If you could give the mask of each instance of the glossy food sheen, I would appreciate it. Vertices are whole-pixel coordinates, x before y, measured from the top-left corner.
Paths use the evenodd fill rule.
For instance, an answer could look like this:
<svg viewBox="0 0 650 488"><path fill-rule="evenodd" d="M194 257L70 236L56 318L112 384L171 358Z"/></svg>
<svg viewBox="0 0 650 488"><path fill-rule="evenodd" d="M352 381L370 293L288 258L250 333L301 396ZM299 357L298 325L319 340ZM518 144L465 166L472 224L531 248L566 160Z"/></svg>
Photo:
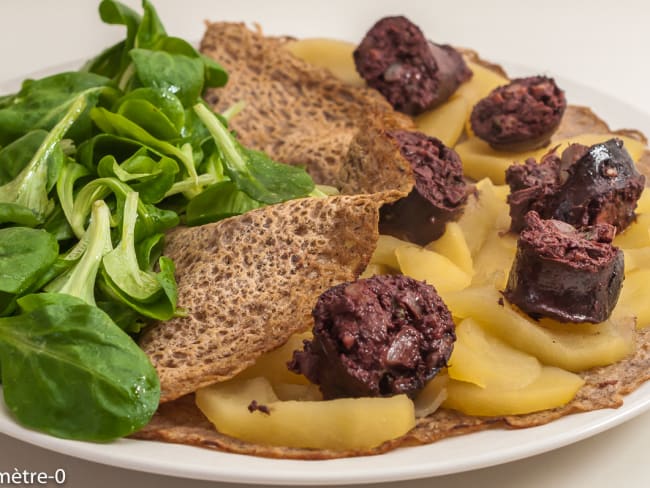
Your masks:
<svg viewBox="0 0 650 488"><path fill-rule="evenodd" d="M591 146L585 155L569 168L567 180L556 197L557 204L553 217L579 226L590 225L606 222L616 226L619 231L627 227L635 218L634 210L645 184L645 177L638 172L629 154L625 149L621 140L612 139L603 143Z"/></svg>
<svg viewBox="0 0 650 488"><path fill-rule="evenodd" d="M454 325L449 311L433 287L405 276L390 276L386 275L338 285L325 292L319 299L313 312L315 322L312 342L305 341L304 351L296 351L290 368L303 374L320 386L324 398L372 396L387 396L404 393L412 396L447 363L455 338Z"/></svg>
<svg viewBox="0 0 650 488"><path fill-rule="evenodd" d="M524 165L512 165L506 172L506 180L512 192L508 198L513 231L521 230L527 211L534 210L543 218L551 218L564 221L578 228L603 223L614 225L619 233L635 219L634 209L645 184L645 177L639 173L620 139L615 138L588 147L577 144L569 145L559 158L555 153L546 154L539 163L528 159Z"/></svg>
<svg viewBox="0 0 650 488"><path fill-rule="evenodd" d="M196 392L196 402L201 411L221 433L246 441L259 444L301 448L342 450L349 449L368 449L379 445L388 440L402 436L414 427L415 422L413 402L403 394L389 398L346 398L327 401L314 401L296 400L280 401L273 385L263 378L258 377L249 380L224 382L200 389ZM257 402L251 406L251 399Z"/></svg>

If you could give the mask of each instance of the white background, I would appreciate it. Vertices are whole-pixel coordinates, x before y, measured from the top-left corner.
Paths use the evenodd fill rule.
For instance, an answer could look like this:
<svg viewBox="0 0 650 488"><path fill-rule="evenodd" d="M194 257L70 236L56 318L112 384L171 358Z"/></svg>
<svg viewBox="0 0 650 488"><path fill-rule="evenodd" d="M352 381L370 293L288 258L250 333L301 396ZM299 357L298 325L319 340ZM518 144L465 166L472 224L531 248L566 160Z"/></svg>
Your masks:
<svg viewBox="0 0 650 488"><path fill-rule="evenodd" d="M535 67L536 72L570 79L615 97L650 115L650 3L641 0L547 1L499 0L356 1L329 0L321 2L304 1L206 0L156 0L155 5L170 34L197 41L202 36L205 19L259 21L268 34L290 34L300 37L329 36L358 41L375 20L387 14L404 14L420 25L428 37L436 41L475 48L484 58ZM650 413L644 415L608 432L550 453L492 468L429 480L406 482L385 486L454 488L459 487L573 487L650 486ZM86 0L0 0L0 80L16 78L52 65L89 57L122 37L122 28L103 25L98 19L95 2ZM67 487L97 487L131 486L163 488L181 486L188 488L216 486L205 482L180 480L113 468L70 458L33 447L0 435L0 472L15 468L53 472L61 466L67 470ZM596 107L617 128L633 125L638 121L619 107L610 114L607 107ZM570 103L584 103L580 93L568 93ZM139 2L128 0L128 4L139 9ZM637 127L649 133L650 127Z"/></svg>

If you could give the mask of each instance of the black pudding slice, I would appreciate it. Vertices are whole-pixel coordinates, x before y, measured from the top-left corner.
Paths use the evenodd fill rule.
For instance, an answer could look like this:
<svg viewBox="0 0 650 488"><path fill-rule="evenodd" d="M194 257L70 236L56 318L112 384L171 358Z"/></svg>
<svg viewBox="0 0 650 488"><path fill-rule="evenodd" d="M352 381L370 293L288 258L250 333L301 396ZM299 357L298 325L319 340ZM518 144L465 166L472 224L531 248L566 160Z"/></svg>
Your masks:
<svg viewBox="0 0 650 488"><path fill-rule="evenodd" d="M406 395L413 396L445 365L451 354L455 337L455 329L450 312L432 286L405 276L390 276L384 275L337 285L321 295L312 313L314 318L313 339L305 342L303 351L295 351L288 368L297 373L303 374L312 382L319 385L324 398Z"/></svg>

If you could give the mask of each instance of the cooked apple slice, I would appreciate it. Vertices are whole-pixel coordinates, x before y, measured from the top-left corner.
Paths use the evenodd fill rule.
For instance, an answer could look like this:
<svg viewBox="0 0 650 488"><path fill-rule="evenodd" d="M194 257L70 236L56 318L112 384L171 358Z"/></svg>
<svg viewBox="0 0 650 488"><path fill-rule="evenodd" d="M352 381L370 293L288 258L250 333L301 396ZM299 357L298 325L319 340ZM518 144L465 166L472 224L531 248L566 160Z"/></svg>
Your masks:
<svg viewBox="0 0 650 488"><path fill-rule="evenodd" d="M441 140L446 145L452 147L454 146L462 134L465 122L468 116L469 105L466 99L462 96L454 95L444 103L436 108L425 112L415 118L415 123L418 130L423 133Z"/></svg>
<svg viewBox="0 0 650 488"><path fill-rule="evenodd" d="M599 324L569 324L543 319L538 322L517 311L492 287L471 287L459 292L445 294L445 301L454 316L461 318L471 317L480 322L486 330L519 349L535 356L544 364L557 366L570 371L581 371L593 367L611 364L625 357L634 350L634 319L615 312L610 319Z"/></svg>
<svg viewBox="0 0 650 488"><path fill-rule="evenodd" d="M509 80L489 69L477 63L466 59L466 63L473 73L472 78L460 86L454 95L463 97L467 100L470 112L475 104L490 93L495 88L508 84Z"/></svg>
<svg viewBox="0 0 650 488"><path fill-rule="evenodd" d="M294 400L299 401L322 401L322 395L317 385L311 384L278 383L272 385L273 390L279 400L284 401Z"/></svg>
<svg viewBox="0 0 650 488"><path fill-rule="evenodd" d="M478 253L474 261L474 274L472 280L472 286L479 286L491 284L498 289L504 289L508 278L509 271L516 254L517 244L517 237L513 234L507 234L501 235L500 232L490 231L488 237Z"/></svg>
<svg viewBox="0 0 650 488"><path fill-rule="evenodd" d="M394 273L394 269L382 264L374 263L369 263L365 270L361 274L359 277L362 279L371 277L377 275L382 275Z"/></svg>
<svg viewBox="0 0 650 488"><path fill-rule="evenodd" d="M494 185L490 179L484 178L476 184L476 188L477 192L469 197L463 214L457 222L462 231L471 254L474 258L486 240L488 236L495 228L495 222L500 222L504 230L509 227L508 209L504 201L501 196L501 190ZM501 222L503 218L507 219L507 223ZM498 230L502 230L499 226Z"/></svg>
<svg viewBox="0 0 650 488"><path fill-rule="evenodd" d="M386 398L349 398L324 401L279 401L269 382L262 377L245 381L230 381L200 389L196 394L196 403L199 408L221 433L249 442L290 447L330 449L365 449L374 447L386 441L403 435L415 426L414 404L405 394Z"/></svg>
<svg viewBox="0 0 650 488"><path fill-rule="evenodd" d="M539 375L534 381L520 388L503 388L495 386L482 387L466 382L451 379L447 385L447 398L443 404L444 407L458 410L468 415L489 416L523 414L562 406L571 401L584 382L580 376L556 367L543 366Z"/></svg>
<svg viewBox="0 0 650 488"><path fill-rule="evenodd" d="M650 189L647 187L645 187L637 203L636 212L638 214L645 214L650 213Z"/></svg>
<svg viewBox="0 0 650 488"><path fill-rule="evenodd" d="M648 283L650 283L650 269L640 269L626 274L625 278L617 306L621 313L628 313L636 317L636 324L637 328L642 328L650 326L650 308L648 305Z"/></svg>
<svg viewBox="0 0 650 488"><path fill-rule="evenodd" d="M285 48L289 50L293 55L313 65L328 69L333 74L338 78L345 83L356 86L364 86L365 82L357 72L354 62L353 55L356 45L350 42L339 40L323 38L307 38L305 39L291 41L285 44Z"/></svg>
<svg viewBox="0 0 650 488"><path fill-rule="evenodd" d="M444 234L438 239L425 246L426 249L436 252L446 257L466 273L471 276L473 273L473 265L472 256L464 234L460 225L456 222L447 222Z"/></svg>
<svg viewBox="0 0 650 488"><path fill-rule="evenodd" d="M447 397L446 386L449 380L447 373L439 372L434 378L430 380L414 399L415 415L418 418L425 417L435 412L442 404Z"/></svg>
<svg viewBox="0 0 650 488"><path fill-rule="evenodd" d="M448 375L452 379L471 383L483 388L491 388L512 389L523 388L537 379L541 373L542 367L538 359L531 355L518 350L509 345L500 339L490 334L475 320L469 318L462 321L456 328L457 339L451 356L448 362Z"/></svg>
<svg viewBox="0 0 650 488"><path fill-rule="evenodd" d="M416 246L409 245L397 248L395 252L400 269L403 274L418 280L424 281L434 286L439 293L462 290L470 284L471 280L471 276L458 267L450 260L444 256L435 252Z"/></svg>
<svg viewBox="0 0 650 488"><path fill-rule="evenodd" d="M636 249L650 246L650 214L641 214L636 219L636 221L631 224L619 234L615 238L612 244L623 249Z"/></svg>
<svg viewBox="0 0 650 488"><path fill-rule="evenodd" d="M298 350L303 348L303 341L312 337L311 331L292 335L285 344L275 350L263 355L250 367L240 373L235 377L239 380L249 379L262 376L268 379L273 385L280 384L293 384L306 385L310 383L304 376L293 373L287 367L287 363L293 358L293 351Z"/></svg>
<svg viewBox="0 0 650 488"><path fill-rule="evenodd" d="M627 277L629 273L641 269L650 269L650 245L645 247L628 249L623 249L624 254L625 276Z"/></svg>
<svg viewBox="0 0 650 488"><path fill-rule="evenodd" d="M370 263L375 264L384 265L396 270L399 270L399 265L395 253L395 249L406 246L416 246L415 244L387 235L380 235L374 252L370 259Z"/></svg>
<svg viewBox="0 0 650 488"><path fill-rule="evenodd" d="M510 187L506 184L502 184L504 185L495 185L494 188L495 193L500 201L507 206L505 208L507 212L508 211L507 202L507 198L510 192Z"/></svg>

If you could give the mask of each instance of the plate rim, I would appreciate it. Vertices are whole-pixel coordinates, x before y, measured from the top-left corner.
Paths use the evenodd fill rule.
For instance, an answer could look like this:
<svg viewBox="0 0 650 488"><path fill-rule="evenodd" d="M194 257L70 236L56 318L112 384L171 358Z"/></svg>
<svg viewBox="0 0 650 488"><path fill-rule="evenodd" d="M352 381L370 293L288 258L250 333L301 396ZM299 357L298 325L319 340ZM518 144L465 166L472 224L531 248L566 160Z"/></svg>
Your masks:
<svg viewBox="0 0 650 488"><path fill-rule="evenodd" d="M299 460L264 458L212 450L188 445L131 439L123 439L107 444L100 444L62 439L27 429L14 421L4 403L0 400L0 433L35 446L80 459L129 470L197 480L266 485L319 485L362 484L432 478L500 465L556 450L604 432L650 410L650 381L625 397L624 404L617 409L604 409L569 415L540 426L514 430L493 429L447 438L430 444L400 448L380 455L324 460ZM404 464L404 458L417 451L422 454L426 451L464 451L467 438L473 444L479 443L492 446L477 457L439 464L435 462ZM181 454L199 458L198 463L208 460L221 462L222 469L214 469L214 465L185 463L180 466L169 464L169 457L157 457L161 452L168 456ZM145 445L149 454L139 458L132 456ZM509 435L507 447L497 446L503 435ZM372 470L358 468L357 464L371 464ZM565 424L578 423L578 427L566 429ZM524 443L512 443L515 436ZM545 436L546 430L558 435ZM116 449L106 452L106 445ZM272 466L270 473L263 469Z"/></svg>

